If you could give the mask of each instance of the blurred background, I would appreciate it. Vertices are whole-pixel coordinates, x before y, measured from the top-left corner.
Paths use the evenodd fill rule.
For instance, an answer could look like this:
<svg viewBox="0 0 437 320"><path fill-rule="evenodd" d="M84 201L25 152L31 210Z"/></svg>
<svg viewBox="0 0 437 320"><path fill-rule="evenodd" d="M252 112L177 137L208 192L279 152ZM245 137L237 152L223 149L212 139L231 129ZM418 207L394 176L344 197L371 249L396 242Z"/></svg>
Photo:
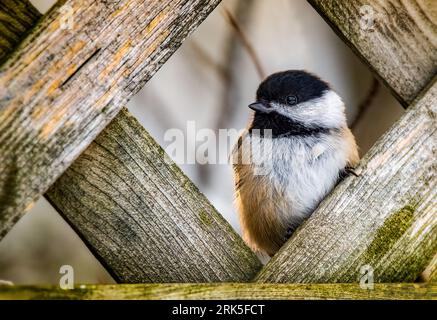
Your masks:
<svg viewBox="0 0 437 320"><path fill-rule="evenodd" d="M366 67L338 37L305 0L224 0L161 69L129 103L128 108L164 148L170 143L164 141L164 133L171 128L179 128L185 133L187 121L195 121L196 129L211 128L215 130L231 128L241 129L246 126L251 114L247 106L254 98L256 89L260 82L255 66L240 38L232 27L225 13L225 8L230 11L255 51L264 70L267 74L288 69L305 69L317 74L330 83L343 98L347 107L347 116L363 155L374 143L403 113L403 109L384 87L376 82ZM45 199L41 198L0 243L0 279L19 284L58 283L60 266L66 264L74 266L76 283L113 283L112 279L77 236ZM233 204L232 168L228 165L195 165L180 165L185 172L229 222L236 231L240 232L236 213ZM55 0L31 0L41 12L47 12Z"/></svg>

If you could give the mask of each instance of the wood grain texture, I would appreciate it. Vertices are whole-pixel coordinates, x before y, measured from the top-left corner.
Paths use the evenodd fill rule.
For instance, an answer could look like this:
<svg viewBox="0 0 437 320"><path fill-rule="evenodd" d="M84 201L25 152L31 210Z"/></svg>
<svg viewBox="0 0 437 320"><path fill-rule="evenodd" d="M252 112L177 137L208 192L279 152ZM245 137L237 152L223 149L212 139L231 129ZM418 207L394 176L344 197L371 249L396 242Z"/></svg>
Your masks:
<svg viewBox="0 0 437 320"><path fill-rule="evenodd" d="M202 282L225 281L247 281L252 279L261 267L261 263L230 226L193 184L168 157L161 148L125 108L120 113L46 193L46 197L73 227L116 279L120 282L136 283L143 282Z"/></svg>
<svg viewBox="0 0 437 320"><path fill-rule="evenodd" d="M361 162L357 170L360 176L346 178L321 204L318 208L265 267L255 279L260 282L317 282L321 283L336 282L357 282L360 278L360 268L365 265L370 265L374 270L374 282L410 282L415 280L426 267L437 251L436 177L437 127L437 84L434 80L432 87L410 107L406 113L375 145Z"/></svg>
<svg viewBox="0 0 437 320"><path fill-rule="evenodd" d="M63 290L58 287L48 286L8 286L0 287L0 299L98 299L107 300L116 299L173 300L203 300L207 299L218 300L271 300L280 299L284 300L309 299L360 299L365 300L369 299L376 300L382 299L391 300L437 299L437 284L376 284L373 290L362 289L356 284L312 284L308 285L296 284L255 284L228 283L224 284L156 284L134 285L83 285L71 290Z"/></svg>
<svg viewBox="0 0 437 320"><path fill-rule="evenodd" d="M37 9L27 0L2 0L0 3L0 63L4 60L7 55L18 45L27 32L31 29L41 16Z"/></svg>
<svg viewBox="0 0 437 320"><path fill-rule="evenodd" d="M0 68L0 238L2 238L24 212L30 208L35 201L60 175L114 117L131 96L137 92L179 46L183 40L218 4L220 0L126 0L114 1L94 0L68 1L62 0L38 24L26 39Z"/></svg>
<svg viewBox="0 0 437 320"><path fill-rule="evenodd" d="M435 76L437 71L437 2L430 0L354 0L350 1L328 0L307 0L343 39L366 63L392 91L398 99L405 107L409 105Z"/></svg>

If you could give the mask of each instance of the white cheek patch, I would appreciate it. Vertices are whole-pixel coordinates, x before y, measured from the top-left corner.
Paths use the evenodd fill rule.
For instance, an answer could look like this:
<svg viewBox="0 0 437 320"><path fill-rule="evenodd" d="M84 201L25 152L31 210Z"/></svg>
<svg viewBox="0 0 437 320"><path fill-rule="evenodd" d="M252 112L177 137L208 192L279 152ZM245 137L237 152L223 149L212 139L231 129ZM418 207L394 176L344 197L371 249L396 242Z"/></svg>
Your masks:
<svg viewBox="0 0 437 320"><path fill-rule="evenodd" d="M335 128L340 127L346 124L346 120L344 112L345 107L343 101L334 91L330 90L324 93L321 97L304 102L291 107L289 106L276 103L272 104L277 112L293 120L309 126L319 126L331 128Z"/></svg>

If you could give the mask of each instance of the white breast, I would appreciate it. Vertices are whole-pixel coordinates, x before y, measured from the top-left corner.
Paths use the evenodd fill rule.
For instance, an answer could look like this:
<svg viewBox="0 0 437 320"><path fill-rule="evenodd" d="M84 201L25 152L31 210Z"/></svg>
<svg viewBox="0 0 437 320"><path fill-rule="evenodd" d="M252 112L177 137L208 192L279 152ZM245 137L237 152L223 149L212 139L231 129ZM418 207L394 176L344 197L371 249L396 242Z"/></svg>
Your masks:
<svg viewBox="0 0 437 320"><path fill-rule="evenodd" d="M332 189L338 180L339 173L346 166L347 152L346 147L340 136L332 133L311 137L305 137L263 138L245 136L251 143L250 152L254 174L262 176L263 187L272 188L272 194L285 198L284 207L278 212L285 223L293 223L300 224L303 218L308 217L320 202Z"/></svg>

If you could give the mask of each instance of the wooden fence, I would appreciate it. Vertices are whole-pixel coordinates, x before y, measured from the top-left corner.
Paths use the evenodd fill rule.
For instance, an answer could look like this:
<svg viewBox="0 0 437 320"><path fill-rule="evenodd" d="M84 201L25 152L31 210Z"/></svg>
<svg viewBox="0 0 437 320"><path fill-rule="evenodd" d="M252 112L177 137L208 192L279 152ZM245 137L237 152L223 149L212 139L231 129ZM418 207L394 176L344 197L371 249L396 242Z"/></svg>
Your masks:
<svg viewBox="0 0 437 320"><path fill-rule="evenodd" d="M246 298L363 298L436 298L437 249L436 180L437 44L437 11L433 1L366 1L312 0L308 1L386 85L407 109L404 115L377 143L362 160L358 170L360 177L349 177L328 196L311 217L264 267L224 219L123 106L154 74L176 50L181 43L218 4L220 0L133 0L105 1L101 0L61 1L43 17L25 0L4 0L0 5L0 131L0 240L32 205L43 194L80 236L118 283L151 283L149 284L82 286L70 291L49 287L0 286L0 298ZM358 285L360 268L370 264L374 269L375 289L363 290ZM362 10L363 6L376 14L371 22ZM412 284L421 274L426 282Z"/></svg>

